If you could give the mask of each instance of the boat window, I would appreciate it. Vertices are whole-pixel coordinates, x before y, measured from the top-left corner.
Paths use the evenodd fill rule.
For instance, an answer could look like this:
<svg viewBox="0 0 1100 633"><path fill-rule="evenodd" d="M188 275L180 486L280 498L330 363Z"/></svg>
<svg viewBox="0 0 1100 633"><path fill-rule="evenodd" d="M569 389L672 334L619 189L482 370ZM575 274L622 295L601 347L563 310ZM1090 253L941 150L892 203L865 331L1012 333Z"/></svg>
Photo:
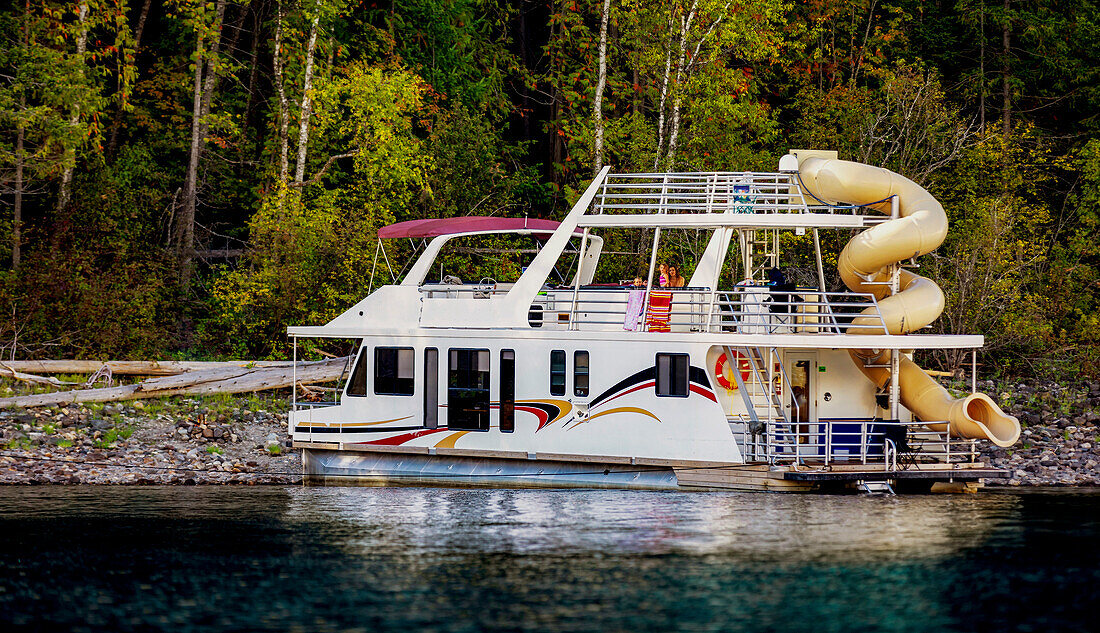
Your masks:
<svg viewBox="0 0 1100 633"><path fill-rule="evenodd" d="M655 388L657 396L676 397L688 397L688 378L689 356L685 354L656 354L656 377Z"/></svg>
<svg viewBox="0 0 1100 633"><path fill-rule="evenodd" d="M412 395L414 391L414 348L377 347L375 351L374 392L380 395Z"/></svg>
<svg viewBox="0 0 1100 633"><path fill-rule="evenodd" d="M574 395L580 397L587 397L589 393L589 352L585 351L575 351L574 356Z"/></svg>
<svg viewBox="0 0 1100 633"><path fill-rule="evenodd" d="M449 349L448 388L448 428L459 430L489 430L490 392L489 350L469 349Z"/></svg>
<svg viewBox="0 0 1100 633"><path fill-rule="evenodd" d="M438 427L439 368L438 349L433 347L424 349L424 427L433 429Z"/></svg>
<svg viewBox="0 0 1100 633"><path fill-rule="evenodd" d="M566 372L566 352L563 350L552 350L550 357L550 395L554 395L561 396L565 394Z"/></svg>
<svg viewBox="0 0 1100 633"><path fill-rule="evenodd" d="M501 350L500 377L500 405L499 409L500 419L500 432L513 432L515 415L515 352L511 350Z"/></svg>
<svg viewBox="0 0 1100 633"><path fill-rule="evenodd" d="M367 371L368 349L364 346L359 355L351 376L348 382L346 392L348 396L367 396Z"/></svg>

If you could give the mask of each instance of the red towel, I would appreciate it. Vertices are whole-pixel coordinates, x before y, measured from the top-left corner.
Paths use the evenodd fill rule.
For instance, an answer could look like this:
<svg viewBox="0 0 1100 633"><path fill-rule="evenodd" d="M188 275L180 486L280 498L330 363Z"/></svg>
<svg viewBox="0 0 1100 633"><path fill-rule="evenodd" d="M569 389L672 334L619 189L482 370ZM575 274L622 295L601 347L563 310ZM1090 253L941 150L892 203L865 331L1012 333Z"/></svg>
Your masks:
<svg viewBox="0 0 1100 633"><path fill-rule="evenodd" d="M646 321L647 330L651 332L670 332L670 324L672 291L651 290L649 297L649 303Z"/></svg>

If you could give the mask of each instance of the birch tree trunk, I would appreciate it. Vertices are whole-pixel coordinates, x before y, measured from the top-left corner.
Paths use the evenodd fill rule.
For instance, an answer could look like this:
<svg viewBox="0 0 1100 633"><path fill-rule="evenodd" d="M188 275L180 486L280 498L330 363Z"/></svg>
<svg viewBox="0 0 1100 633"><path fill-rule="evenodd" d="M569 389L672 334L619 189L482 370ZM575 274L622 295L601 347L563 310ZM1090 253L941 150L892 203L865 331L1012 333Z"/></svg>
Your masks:
<svg viewBox="0 0 1100 633"><path fill-rule="evenodd" d="M312 108L312 85L315 49L318 31L319 17L315 16L311 23L310 35L307 46L307 53L303 84L303 91L300 110L300 114L297 157L296 161L295 182L302 182L305 177L306 159L307 155L309 131L309 124Z"/></svg>
<svg viewBox="0 0 1100 633"><path fill-rule="evenodd" d="M698 4L696 0L686 16L682 18L679 43L679 54L675 79L676 92L674 96L669 136L668 146L665 156L666 169L670 169L674 163L679 131L683 94L681 85L684 79L686 58L687 40Z"/></svg>
<svg viewBox="0 0 1100 633"><path fill-rule="evenodd" d="M71 199L71 186L72 178L75 167L75 148L67 147L64 154L64 166L57 205L58 213L67 207ZM78 18L76 46L76 55L79 65L78 76L82 79L84 75L83 66L83 57L86 52L87 36L86 24L88 12L88 4L87 0L82 0L78 6ZM70 117L69 125L74 128L78 125L80 118L80 104L73 104Z"/></svg>
<svg viewBox="0 0 1100 633"><path fill-rule="evenodd" d="M979 22L979 39L980 55L979 78L980 82L979 91L979 129L984 135L986 116L986 104L985 61L985 34L984 25L985 19L984 4L984 0L981 0Z"/></svg>
<svg viewBox="0 0 1100 633"><path fill-rule="evenodd" d="M13 210L12 255L12 270L18 269L21 261L21 235L23 188L24 164L25 160L24 151L25 127L22 117L26 109L26 100L25 95L20 95L20 118L17 128L17 132L15 152L15 186Z"/></svg>
<svg viewBox="0 0 1100 633"><path fill-rule="evenodd" d="M145 26L151 6L153 0L145 0L136 26L134 30L133 52L135 56L139 50ZM108 140L107 151L108 156L114 156L117 147L118 134L120 130L123 114L123 108L120 106L112 122Z"/></svg>
<svg viewBox="0 0 1100 633"><path fill-rule="evenodd" d="M200 25L197 39L193 95L192 134L188 167L183 193L182 207L177 217L177 225L175 233L175 244L180 284L186 287L190 282L194 253L194 226L197 202L197 174L208 125L204 121L209 111L216 71L214 64L219 45L226 4L226 0L217 0L215 20L211 31L214 37L208 54L205 48L205 25Z"/></svg>
<svg viewBox="0 0 1100 633"><path fill-rule="evenodd" d="M602 8L599 48L598 79L593 105L594 131L594 174L598 174L603 166L603 145L604 127L602 117L602 98L606 83L606 56L608 25L610 6L610 0L604 0Z"/></svg>
<svg viewBox="0 0 1100 633"><path fill-rule="evenodd" d="M1004 12L1002 27L1002 38L1003 50L1002 65L1003 99L1002 119L1003 133L1006 137L1010 135L1011 131L1011 92L1009 66L1010 42L1010 22L1009 18L1010 0L1004 0L1003 6Z"/></svg>
<svg viewBox="0 0 1100 633"><path fill-rule="evenodd" d="M666 48L666 62L661 87L658 111L658 140L654 166L655 170L659 167L665 142L666 105L671 76L672 47L674 39L675 7L670 9L668 42Z"/></svg>
<svg viewBox="0 0 1100 633"><path fill-rule="evenodd" d="M289 105L285 89L285 83L283 59L283 33L284 13L282 0L277 1L277 16L273 62L274 81L279 101L278 119L279 123L279 145L278 200L281 207L289 183L288 146Z"/></svg>

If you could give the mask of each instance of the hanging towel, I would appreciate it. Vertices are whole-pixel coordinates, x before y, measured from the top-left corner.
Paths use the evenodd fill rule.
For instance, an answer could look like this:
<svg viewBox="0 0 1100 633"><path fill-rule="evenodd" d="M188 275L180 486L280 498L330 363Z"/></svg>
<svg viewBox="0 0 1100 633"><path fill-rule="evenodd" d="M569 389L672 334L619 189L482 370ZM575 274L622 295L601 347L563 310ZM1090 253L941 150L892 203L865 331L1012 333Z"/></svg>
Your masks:
<svg viewBox="0 0 1100 633"><path fill-rule="evenodd" d="M651 332L670 332L670 324L672 291L667 291L651 290L649 298L649 307L646 322L647 330Z"/></svg>
<svg viewBox="0 0 1100 633"><path fill-rule="evenodd" d="M769 312L768 307L765 303L769 297L768 287L740 286L741 293L741 325L737 332L744 334L762 334L767 333Z"/></svg>
<svg viewBox="0 0 1100 633"><path fill-rule="evenodd" d="M645 293L645 289L633 289L629 291L623 327L627 331L639 331L642 316Z"/></svg>

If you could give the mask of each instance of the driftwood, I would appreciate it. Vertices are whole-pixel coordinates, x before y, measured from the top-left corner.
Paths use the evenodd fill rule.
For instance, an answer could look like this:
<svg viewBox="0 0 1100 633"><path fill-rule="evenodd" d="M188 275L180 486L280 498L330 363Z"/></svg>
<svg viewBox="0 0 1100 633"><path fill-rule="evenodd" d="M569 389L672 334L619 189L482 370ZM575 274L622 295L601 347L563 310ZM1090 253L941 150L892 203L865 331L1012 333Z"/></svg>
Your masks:
<svg viewBox="0 0 1100 633"><path fill-rule="evenodd" d="M231 361L225 362L203 361L115 361L75 360L22 360L18 361L5 361L4 365L14 371L35 374L93 374L106 365L113 375L161 376L174 375L192 371L202 371L230 367L260 368L289 367L293 364L289 361Z"/></svg>
<svg viewBox="0 0 1100 633"><path fill-rule="evenodd" d="M32 407L84 402L105 402L152 398L177 395L195 395L219 393L243 393L287 387L292 384L295 376L295 369L292 363L285 363L286 366L259 368L225 367L225 364L205 371L192 371L176 376L151 378L135 384L115 387L68 391L20 396L0 399L0 407ZM296 373L298 381L319 382L331 382L339 379L347 366L348 357L323 361L298 363Z"/></svg>
<svg viewBox="0 0 1100 633"><path fill-rule="evenodd" d="M46 377L17 371L4 363L0 363L0 375L24 382L49 385L57 387L72 386L83 384L84 383L74 382L62 381L54 377Z"/></svg>

